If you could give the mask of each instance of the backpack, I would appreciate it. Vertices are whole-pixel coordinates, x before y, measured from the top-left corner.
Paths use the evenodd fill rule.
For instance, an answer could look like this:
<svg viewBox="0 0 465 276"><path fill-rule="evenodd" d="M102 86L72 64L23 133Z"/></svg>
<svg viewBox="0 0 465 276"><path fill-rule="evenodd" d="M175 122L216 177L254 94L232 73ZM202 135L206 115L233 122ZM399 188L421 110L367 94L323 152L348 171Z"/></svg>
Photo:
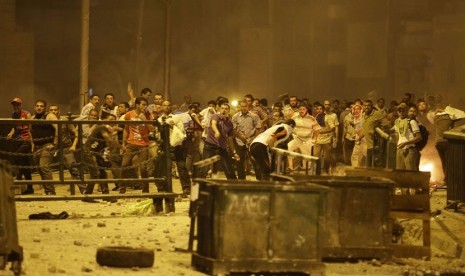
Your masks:
<svg viewBox="0 0 465 276"><path fill-rule="evenodd" d="M421 124L418 124L418 125L422 138L419 142L415 143L415 145L419 152L426 146L429 137L429 133L425 126ZM412 130L411 127L410 121L409 119L409 124L410 130Z"/></svg>

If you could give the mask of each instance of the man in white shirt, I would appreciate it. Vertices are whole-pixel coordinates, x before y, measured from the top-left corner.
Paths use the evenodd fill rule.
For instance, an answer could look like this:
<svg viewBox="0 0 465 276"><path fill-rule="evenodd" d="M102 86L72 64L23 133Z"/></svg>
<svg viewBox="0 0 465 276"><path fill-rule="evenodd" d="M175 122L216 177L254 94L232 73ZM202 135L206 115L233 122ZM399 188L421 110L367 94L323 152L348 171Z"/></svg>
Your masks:
<svg viewBox="0 0 465 276"><path fill-rule="evenodd" d="M419 128L418 123L414 120L409 119L409 114L415 111L404 103L401 103L397 108L397 110L399 117L395 122L394 127L395 132L398 137L396 159L396 169L403 170L410 170L419 171L418 163L419 165L419 154L418 150L414 144L421 141L422 137Z"/></svg>
<svg viewBox="0 0 465 276"><path fill-rule="evenodd" d="M81 110L80 116L79 118L80 120L84 120L87 119L88 115L91 110L96 109L98 112L100 105L100 99L98 95L92 95L89 101L89 103L84 106Z"/></svg>
<svg viewBox="0 0 465 276"><path fill-rule="evenodd" d="M288 150L294 152L298 151L304 155L311 155L313 146L315 140L318 135L318 132L321 128L314 117L309 114L309 107L305 105L300 105L298 113L291 118L295 121L295 127L292 134L293 140L288 143ZM289 156L288 159L288 167L290 171L294 171L294 158Z"/></svg>
<svg viewBox="0 0 465 276"><path fill-rule="evenodd" d="M272 169L271 156L270 149L277 146L280 143L285 141L292 135L293 129L296 124L294 120L290 119L285 121L285 123L272 126L257 136L252 142L249 150L251 155L257 164L259 169L256 173L256 180L269 180Z"/></svg>

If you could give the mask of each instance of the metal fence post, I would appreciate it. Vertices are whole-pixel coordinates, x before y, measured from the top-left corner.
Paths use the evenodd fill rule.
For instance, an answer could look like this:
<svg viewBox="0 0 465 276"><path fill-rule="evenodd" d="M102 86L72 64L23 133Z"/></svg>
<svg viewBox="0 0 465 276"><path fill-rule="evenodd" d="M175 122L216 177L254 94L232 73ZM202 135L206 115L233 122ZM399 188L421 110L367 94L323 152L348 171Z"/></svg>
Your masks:
<svg viewBox="0 0 465 276"><path fill-rule="evenodd" d="M276 159L277 157L276 168L276 173L279 174L281 173L281 168L282 164L281 163L282 157L281 153L277 152L276 155L277 155Z"/></svg>
<svg viewBox="0 0 465 276"><path fill-rule="evenodd" d="M84 163L82 162L83 160L83 146L82 139L83 137L82 124L78 124L78 138L79 158L79 174L81 182L82 184L86 183L84 181ZM75 195L75 188L74 184L71 184L70 189L71 195Z"/></svg>
<svg viewBox="0 0 465 276"><path fill-rule="evenodd" d="M315 174L316 175L321 175L321 159L317 159L319 160L316 160L316 166L315 171L316 169Z"/></svg>
<svg viewBox="0 0 465 276"><path fill-rule="evenodd" d="M170 149L171 151L170 142L170 126L166 121L166 119L162 117L163 125L162 124L163 131L163 135L162 139L164 144L164 148L163 149L165 153L166 170L165 172L166 178L167 192L171 193L173 192L172 181L172 171L171 173L172 167L171 163L172 161L170 155ZM166 199L167 206L166 207L167 212L172 212L175 210L174 205L174 198L168 198L170 199Z"/></svg>

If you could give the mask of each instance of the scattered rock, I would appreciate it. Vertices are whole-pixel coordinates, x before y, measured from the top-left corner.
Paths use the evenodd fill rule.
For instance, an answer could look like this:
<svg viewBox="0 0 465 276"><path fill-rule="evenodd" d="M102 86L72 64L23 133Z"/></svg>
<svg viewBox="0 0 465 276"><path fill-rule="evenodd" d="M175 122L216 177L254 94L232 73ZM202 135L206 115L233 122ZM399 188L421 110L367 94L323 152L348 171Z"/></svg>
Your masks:
<svg viewBox="0 0 465 276"><path fill-rule="evenodd" d="M375 259L374 258L371 262L372 265L374 266L381 267L382 265L382 264L379 260Z"/></svg>
<svg viewBox="0 0 465 276"><path fill-rule="evenodd" d="M83 224L82 227L85 228L89 228L93 226L89 223L87 222Z"/></svg>
<svg viewBox="0 0 465 276"><path fill-rule="evenodd" d="M38 253L30 253L30 258L33 259L38 259L40 256L40 254Z"/></svg>
<svg viewBox="0 0 465 276"><path fill-rule="evenodd" d="M56 273L57 271L57 270L56 266L52 265L48 267L48 272L52 273Z"/></svg>
<svg viewBox="0 0 465 276"><path fill-rule="evenodd" d="M88 272L86 273L91 272L93 271L93 269L89 267L84 265L83 267L82 265L81 271L84 272Z"/></svg>
<svg viewBox="0 0 465 276"><path fill-rule="evenodd" d="M132 267L131 270L134 271L139 271L139 267Z"/></svg>
<svg viewBox="0 0 465 276"><path fill-rule="evenodd" d="M106 227L106 223L104 222L98 222L97 225L99 227Z"/></svg>
<svg viewBox="0 0 465 276"><path fill-rule="evenodd" d="M37 242L37 243L41 241L39 238L33 238L33 242Z"/></svg>
<svg viewBox="0 0 465 276"><path fill-rule="evenodd" d="M57 271L57 273L64 274L66 274L66 271L64 269L58 268Z"/></svg>
<svg viewBox="0 0 465 276"><path fill-rule="evenodd" d="M41 231L45 233L49 233L50 232L50 228L42 228Z"/></svg>
<svg viewBox="0 0 465 276"><path fill-rule="evenodd" d="M163 230L163 233L169 233L171 232L167 229Z"/></svg>
<svg viewBox="0 0 465 276"><path fill-rule="evenodd" d="M74 241L74 245L78 246L82 246L82 242L80 241Z"/></svg>

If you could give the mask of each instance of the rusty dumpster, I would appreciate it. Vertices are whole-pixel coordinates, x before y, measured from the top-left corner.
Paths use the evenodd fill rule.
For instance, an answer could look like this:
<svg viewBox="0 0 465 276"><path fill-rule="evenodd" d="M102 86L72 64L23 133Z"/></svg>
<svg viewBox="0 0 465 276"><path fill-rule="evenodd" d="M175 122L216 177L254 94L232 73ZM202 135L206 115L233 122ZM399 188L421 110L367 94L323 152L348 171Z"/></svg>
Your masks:
<svg viewBox="0 0 465 276"><path fill-rule="evenodd" d="M212 275L223 274L235 272L249 272L253 273L262 272L293 272L317 274L324 274L324 266L321 261L320 242L326 188L321 186L310 184L291 185L275 182L238 182L215 180L200 180L199 185L197 235L197 247L192 256L192 264L196 269Z"/></svg>
<svg viewBox="0 0 465 276"><path fill-rule="evenodd" d="M430 259L431 255L431 238L430 219L431 217L429 187L430 173L426 172L401 170L397 170L373 168L353 168L345 170L348 176L362 177L360 176L382 177L387 178L395 182L393 188L396 192L392 193L389 215L393 220L404 219L414 219L422 221L422 233L423 245L418 245L394 243L390 244L393 250L393 256L398 257L405 257Z"/></svg>
<svg viewBox="0 0 465 276"><path fill-rule="evenodd" d="M327 205L322 236L322 259L388 259L392 256L391 239L391 223L389 215L393 181L385 178L373 177L314 176L297 175L293 176L285 176L273 175L274 180L292 181L294 183L315 183L330 188L327 194Z"/></svg>
<svg viewBox="0 0 465 276"><path fill-rule="evenodd" d="M13 172L8 162L0 159L0 209L0 269L4 270L9 262L11 262L10 268L16 276L21 274L21 266L23 258L23 253L22 248L19 244L17 227L16 214L13 187Z"/></svg>
<svg viewBox="0 0 465 276"><path fill-rule="evenodd" d="M465 202L465 126L461 126L444 132L444 136L447 140L446 166L447 184L447 200L454 202Z"/></svg>

